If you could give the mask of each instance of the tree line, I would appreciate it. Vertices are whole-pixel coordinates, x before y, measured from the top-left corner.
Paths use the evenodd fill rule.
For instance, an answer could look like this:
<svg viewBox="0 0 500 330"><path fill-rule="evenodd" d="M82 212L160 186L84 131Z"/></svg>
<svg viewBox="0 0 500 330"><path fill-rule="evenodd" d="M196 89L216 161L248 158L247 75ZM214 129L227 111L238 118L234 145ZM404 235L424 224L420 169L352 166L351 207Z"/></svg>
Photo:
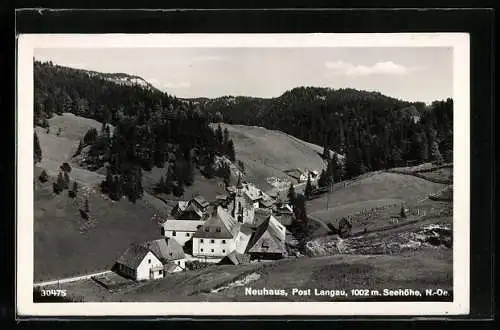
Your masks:
<svg viewBox="0 0 500 330"><path fill-rule="evenodd" d="M193 184L195 167L208 177L221 176L228 180L227 166L215 168L215 157L224 155L231 160L235 160L234 142L229 138L229 132L219 126L214 130L209 125L212 119L191 102L182 101L161 91L141 86L120 85L107 80L105 76L91 75L88 71L73 69L35 61L35 125L48 126L48 120L54 113L59 114L68 112L102 122L101 131L91 128L81 140L75 156L80 155L89 169L96 170L106 166L106 178L101 185L101 190L116 201L126 195L132 202L143 196L142 171L149 171L154 167L165 168L165 173L156 186L155 191L183 195L184 186ZM42 155L35 149L35 162ZM38 140L35 134L35 145Z"/></svg>
<svg viewBox="0 0 500 330"><path fill-rule="evenodd" d="M441 162L451 162L453 158L453 99L436 101L429 105L421 102L406 102L377 93L350 89L336 89L309 87L299 87L286 92L278 98L263 99L240 97L224 97L211 100L201 100L200 104L204 110L227 123L261 126L270 129L282 131L304 140L324 147L324 149L334 151L345 156L345 173L339 173L345 180L366 172L430 161ZM322 154L327 158L326 152Z"/></svg>

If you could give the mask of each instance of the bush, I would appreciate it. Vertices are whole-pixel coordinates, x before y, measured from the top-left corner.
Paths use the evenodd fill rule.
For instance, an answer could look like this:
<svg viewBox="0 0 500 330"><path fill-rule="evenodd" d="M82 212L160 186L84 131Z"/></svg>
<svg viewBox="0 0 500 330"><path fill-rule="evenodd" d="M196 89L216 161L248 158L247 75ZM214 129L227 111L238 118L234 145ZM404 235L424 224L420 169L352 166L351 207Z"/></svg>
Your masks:
<svg viewBox="0 0 500 330"><path fill-rule="evenodd" d="M72 169L70 165L66 162L64 162L60 167L61 171L63 171L65 173L70 173Z"/></svg>
<svg viewBox="0 0 500 330"><path fill-rule="evenodd" d="M39 177L39 181L43 183L47 182L48 180L48 175L46 171L44 170L43 170L40 175Z"/></svg>

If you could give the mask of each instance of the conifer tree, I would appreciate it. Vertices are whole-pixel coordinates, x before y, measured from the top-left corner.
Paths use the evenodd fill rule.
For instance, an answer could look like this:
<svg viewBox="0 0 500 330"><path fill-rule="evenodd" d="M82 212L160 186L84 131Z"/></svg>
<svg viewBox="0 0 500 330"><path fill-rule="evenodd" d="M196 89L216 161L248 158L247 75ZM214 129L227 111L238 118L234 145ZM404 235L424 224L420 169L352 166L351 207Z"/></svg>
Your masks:
<svg viewBox="0 0 500 330"><path fill-rule="evenodd" d="M69 174L66 172L64 172L63 176L64 180L64 184L63 185L64 189L68 189L69 187L70 181Z"/></svg>
<svg viewBox="0 0 500 330"><path fill-rule="evenodd" d="M313 190L310 174L309 173L305 188L305 191L304 191L306 199L310 198L312 194Z"/></svg>
<svg viewBox="0 0 500 330"><path fill-rule="evenodd" d="M232 140L229 140L228 145L227 143L228 155L229 159L234 162L236 157L235 154L234 144Z"/></svg>
<svg viewBox="0 0 500 330"><path fill-rule="evenodd" d="M223 134L222 129L220 124L219 123L216 131L216 138L218 142L219 145L222 145L223 143Z"/></svg>
<svg viewBox="0 0 500 330"><path fill-rule="evenodd" d="M293 183L291 183L288 191L287 196L291 205L294 205L296 197L295 189L294 188Z"/></svg>
<svg viewBox="0 0 500 330"><path fill-rule="evenodd" d="M42 158L42 152L40 146L38 137L36 132L35 130L34 137L34 162L35 164L40 162Z"/></svg>
<svg viewBox="0 0 500 330"><path fill-rule="evenodd" d="M39 177L40 182L44 183L48 181L48 175L46 171L44 170L43 169Z"/></svg>
<svg viewBox="0 0 500 330"><path fill-rule="evenodd" d="M443 163L443 158L439 150L439 146L437 142L438 141L433 141L431 147L432 160L437 164L439 165Z"/></svg>

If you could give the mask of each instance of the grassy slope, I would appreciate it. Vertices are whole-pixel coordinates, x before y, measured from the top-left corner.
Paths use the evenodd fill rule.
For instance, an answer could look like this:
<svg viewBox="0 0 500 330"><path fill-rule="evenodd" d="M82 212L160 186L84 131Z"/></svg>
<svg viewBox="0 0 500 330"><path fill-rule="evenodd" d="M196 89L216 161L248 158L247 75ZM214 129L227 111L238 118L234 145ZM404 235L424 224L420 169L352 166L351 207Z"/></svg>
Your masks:
<svg viewBox="0 0 500 330"><path fill-rule="evenodd" d="M325 167L324 162L318 153L323 152L321 147L312 145L279 131L269 130L261 127L236 125L221 124L222 129L227 127L230 137L234 141L236 154L237 159L243 161L249 180L253 182L258 186L265 190L273 188L267 183L266 178L271 177L279 177L289 179L289 176L282 171L295 168L304 169L316 169L320 170Z"/></svg>
<svg viewBox="0 0 500 330"><path fill-rule="evenodd" d="M403 175L394 173L375 172L362 176L348 184L345 188L341 187L343 183L338 184L339 189L329 194L329 207L336 207L347 204L365 201L385 199L395 199L402 200L409 204L414 203L426 197L431 193L439 191L445 185L430 182L413 176ZM307 203L307 211L311 213L325 209L327 201L327 195L322 197L312 200Z"/></svg>
<svg viewBox="0 0 500 330"><path fill-rule="evenodd" d="M253 264L241 266L216 266L202 270L173 274L162 280L145 283L119 293L111 294L91 281L67 284L63 287L77 295L85 295L87 301L146 301L150 302L173 301L305 301L323 300L318 297L301 297L295 296L279 297L245 296L244 287L273 289L282 288L291 291L292 288L344 289L346 290L364 288L381 290L385 288L393 289L402 288L424 289L435 288L452 289L452 249L426 248L398 255L379 255L375 256L355 255L342 255L314 258L302 257L298 259L288 259L266 264ZM260 279L244 286L229 288L216 293L210 291L253 272L261 274Z"/></svg>
<svg viewBox="0 0 500 330"><path fill-rule="evenodd" d="M34 263L35 281L47 280L92 272L109 268L116 259L132 241L141 242L145 240L159 238L160 234L159 228L151 219L156 212L155 208L145 206L141 200L134 204L125 199L118 202L114 202L103 197L99 192L88 190L90 222L82 219L79 212L82 202L85 188L80 187L79 195L81 199L74 200L68 197L67 190L56 196L52 191L52 178L49 182L42 184L36 182L34 198Z"/></svg>
<svg viewBox="0 0 500 330"><path fill-rule="evenodd" d="M163 203L147 194L134 205L125 199L119 202L112 202L98 192L97 185L103 180L103 175L80 168L70 160L78 145L79 141L90 128L100 129L102 124L94 120L75 116L71 114L64 114L60 116L56 115L49 120L51 131L47 134L45 129L36 127L42 151L42 162L35 167L34 220L35 275L35 281L47 280L74 275L107 268L132 241L142 241L159 237L159 228L150 219L156 213L162 213L164 209ZM81 234L80 229L86 225L80 215L79 210L83 199L78 200L80 204L69 198L66 191L56 196L52 191L52 182L59 171L59 166L65 161L72 163L71 180L79 182L79 197L83 196L84 191L88 191L91 221L90 229ZM49 182L41 184L37 179L43 167L51 177ZM62 128L61 135L57 136L58 128Z"/></svg>

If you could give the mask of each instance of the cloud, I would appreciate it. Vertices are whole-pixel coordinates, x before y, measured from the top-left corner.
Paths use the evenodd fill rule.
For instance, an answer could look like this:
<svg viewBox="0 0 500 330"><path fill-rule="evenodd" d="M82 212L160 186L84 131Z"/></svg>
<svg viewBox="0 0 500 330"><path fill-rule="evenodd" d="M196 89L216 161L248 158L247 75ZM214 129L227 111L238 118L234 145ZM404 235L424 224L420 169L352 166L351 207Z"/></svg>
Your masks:
<svg viewBox="0 0 500 330"><path fill-rule="evenodd" d="M397 64L391 61L377 62L373 66L357 65L341 61L332 62L328 61L325 62L325 66L334 73L337 74L349 76L364 76L376 74L389 75L404 75L409 73L421 69L414 67L406 67L402 65Z"/></svg>
<svg viewBox="0 0 500 330"><path fill-rule="evenodd" d="M220 56L200 56L190 59L191 62L203 62L220 61L226 59L226 57Z"/></svg>
<svg viewBox="0 0 500 330"><path fill-rule="evenodd" d="M176 89L187 88L191 87L191 86L190 82L166 82L168 83L164 83L163 86L165 88Z"/></svg>

